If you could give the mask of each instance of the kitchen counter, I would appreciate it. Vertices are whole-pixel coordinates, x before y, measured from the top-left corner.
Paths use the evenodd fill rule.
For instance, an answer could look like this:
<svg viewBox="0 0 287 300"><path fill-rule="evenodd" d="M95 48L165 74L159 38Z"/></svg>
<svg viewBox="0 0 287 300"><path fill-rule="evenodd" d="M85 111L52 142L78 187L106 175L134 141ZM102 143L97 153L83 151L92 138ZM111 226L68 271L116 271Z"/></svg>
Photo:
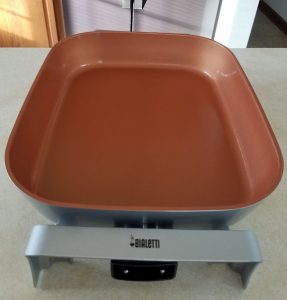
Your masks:
<svg viewBox="0 0 287 300"><path fill-rule="evenodd" d="M26 201L24 196L9 179L4 164L4 153L8 137L20 109L33 80L49 49L9 49L1 48L0 54L0 153L2 162L0 168L0 299L19 299L23 300L39 299L70 299L160 299L277 299L286 299L287 291L287 200L286 170L277 189L268 197L249 215L242 221L231 227L235 229L249 229L256 232L262 252L264 260L258 267L252 277L247 290L243 290L238 276L225 265L219 264L208 265L203 263L180 263L175 280L158 282L132 282L116 281L110 277L109 262L98 260L89 261L82 259L73 264L59 263L52 265L48 272L43 272L37 289L33 288L31 275L28 263L24 256L25 247L33 225L50 223L43 217ZM233 51L246 72L265 111L279 142L285 161L287 161L287 49L238 49Z"/></svg>

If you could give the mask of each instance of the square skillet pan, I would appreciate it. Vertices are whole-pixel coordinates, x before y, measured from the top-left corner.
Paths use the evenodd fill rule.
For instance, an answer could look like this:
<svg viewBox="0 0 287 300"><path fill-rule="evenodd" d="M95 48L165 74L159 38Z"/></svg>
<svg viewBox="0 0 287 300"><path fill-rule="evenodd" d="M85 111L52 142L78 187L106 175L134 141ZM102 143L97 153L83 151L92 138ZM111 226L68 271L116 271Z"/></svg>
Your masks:
<svg viewBox="0 0 287 300"><path fill-rule="evenodd" d="M17 186L37 202L55 207L92 210L119 211L221 211L246 207L254 204L272 192L280 180L283 167L282 156L270 126L253 90L235 56L225 47L209 39L188 35L144 33L92 32L70 37L59 43L51 50L30 90L11 134L6 151L6 164L9 175Z"/></svg>

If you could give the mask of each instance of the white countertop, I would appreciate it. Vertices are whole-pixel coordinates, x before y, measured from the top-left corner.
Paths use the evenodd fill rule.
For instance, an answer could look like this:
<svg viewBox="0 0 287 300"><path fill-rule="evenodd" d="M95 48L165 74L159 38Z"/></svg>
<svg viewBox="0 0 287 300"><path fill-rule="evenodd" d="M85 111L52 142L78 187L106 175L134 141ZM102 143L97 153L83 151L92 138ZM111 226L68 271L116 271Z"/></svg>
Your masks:
<svg viewBox="0 0 287 300"><path fill-rule="evenodd" d="M249 215L242 221L232 227L239 229L250 229L256 232L263 255L264 261L255 271L247 290L243 290L238 276L225 265L218 264L208 265L200 263L180 263L175 280L158 282L132 282L116 281L110 277L109 262L97 260L93 261L82 260L74 264L58 263L53 265L48 271L43 273L37 289L33 288L31 275L28 263L24 256L24 250L33 225L49 223L26 201L24 196L9 179L4 166L4 153L8 137L20 108L35 76L49 49L9 49L1 48L0 54L0 154L2 162L0 168L0 299L19 299L23 300L38 299L82 299L213 299L277 299L286 299L287 291L287 197L286 170L277 189L267 198ZM283 155L287 162L287 49L239 49L234 51L247 74L265 111L279 142Z"/></svg>

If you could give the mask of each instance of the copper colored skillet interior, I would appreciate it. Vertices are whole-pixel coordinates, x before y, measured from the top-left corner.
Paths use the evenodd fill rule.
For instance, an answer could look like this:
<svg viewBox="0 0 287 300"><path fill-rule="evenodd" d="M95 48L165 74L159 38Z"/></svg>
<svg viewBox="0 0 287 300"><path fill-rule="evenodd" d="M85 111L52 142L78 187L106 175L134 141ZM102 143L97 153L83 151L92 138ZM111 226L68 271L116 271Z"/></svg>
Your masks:
<svg viewBox="0 0 287 300"><path fill-rule="evenodd" d="M27 97L10 137L6 153L6 165L11 178L20 189L33 198L41 202L56 206L99 209L122 210L220 210L244 207L255 203L267 196L277 186L282 173L283 163L279 148L270 126L253 90L238 62L229 50L213 41L195 36L158 34L93 32L71 37L56 45L46 59Z"/></svg>

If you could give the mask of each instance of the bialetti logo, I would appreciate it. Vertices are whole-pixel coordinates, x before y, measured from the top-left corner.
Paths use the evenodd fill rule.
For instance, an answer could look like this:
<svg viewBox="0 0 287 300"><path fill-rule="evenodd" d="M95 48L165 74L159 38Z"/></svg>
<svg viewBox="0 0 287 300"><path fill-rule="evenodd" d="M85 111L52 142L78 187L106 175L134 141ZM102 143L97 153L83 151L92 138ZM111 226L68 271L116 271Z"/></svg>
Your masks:
<svg viewBox="0 0 287 300"><path fill-rule="evenodd" d="M160 241L159 239L155 239L139 238L134 238L133 234L132 236L131 234L130 246L134 248L160 248Z"/></svg>

